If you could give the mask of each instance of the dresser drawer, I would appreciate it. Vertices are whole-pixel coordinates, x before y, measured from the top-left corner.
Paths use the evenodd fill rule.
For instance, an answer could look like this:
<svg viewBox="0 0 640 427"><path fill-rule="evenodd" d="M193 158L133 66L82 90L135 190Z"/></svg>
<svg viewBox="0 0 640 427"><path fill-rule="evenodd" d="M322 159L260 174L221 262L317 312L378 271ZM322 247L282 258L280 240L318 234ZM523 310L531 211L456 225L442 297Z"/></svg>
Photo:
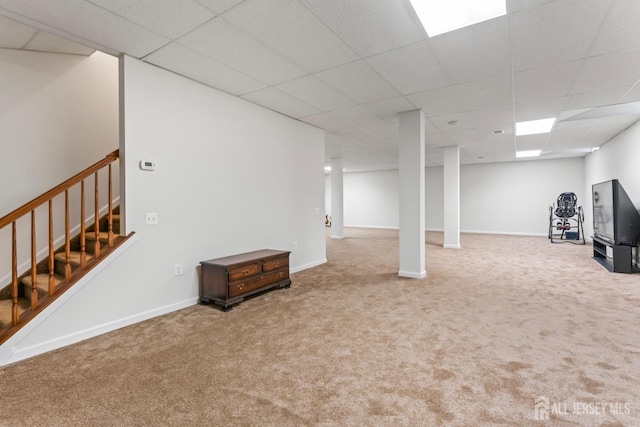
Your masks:
<svg viewBox="0 0 640 427"><path fill-rule="evenodd" d="M289 263L289 256L284 256L286 257L282 257L264 261L262 268L262 271L265 272L273 271L284 267L288 267Z"/></svg>
<svg viewBox="0 0 640 427"><path fill-rule="evenodd" d="M228 269L228 277L230 282L247 278L255 275L261 272L260 264L257 263L253 264L249 264L238 267Z"/></svg>
<svg viewBox="0 0 640 427"><path fill-rule="evenodd" d="M258 289L272 284L285 279L289 277L288 269L281 270L259 275L245 280L239 280L229 284L228 292L230 297L238 296Z"/></svg>

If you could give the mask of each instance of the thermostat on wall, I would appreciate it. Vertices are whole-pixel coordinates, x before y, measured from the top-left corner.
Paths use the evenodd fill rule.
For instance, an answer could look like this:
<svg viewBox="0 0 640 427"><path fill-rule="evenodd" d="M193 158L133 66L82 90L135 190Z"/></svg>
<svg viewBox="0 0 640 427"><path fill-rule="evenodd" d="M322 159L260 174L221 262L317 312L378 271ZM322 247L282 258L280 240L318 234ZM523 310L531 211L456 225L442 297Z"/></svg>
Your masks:
<svg viewBox="0 0 640 427"><path fill-rule="evenodd" d="M140 169L150 171L154 171L156 167L156 163L155 162L147 161L140 161Z"/></svg>

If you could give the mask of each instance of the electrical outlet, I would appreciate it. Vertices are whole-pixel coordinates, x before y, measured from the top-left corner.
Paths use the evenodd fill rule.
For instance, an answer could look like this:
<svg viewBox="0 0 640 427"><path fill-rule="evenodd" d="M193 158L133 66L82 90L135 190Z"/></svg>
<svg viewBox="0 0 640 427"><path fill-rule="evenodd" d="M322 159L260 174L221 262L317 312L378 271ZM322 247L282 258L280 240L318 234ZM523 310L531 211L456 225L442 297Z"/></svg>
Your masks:
<svg viewBox="0 0 640 427"><path fill-rule="evenodd" d="M174 265L174 276L179 276L183 275L183 265L182 263L178 263Z"/></svg>
<svg viewBox="0 0 640 427"><path fill-rule="evenodd" d="M146 225L154 225L158 224L158 218L157 213L153 212L147 212L146 215Z"/></svg>
<svg viewBox="0 0 640 427"><path fill-rule="evenodd" d="M298 245L297 241L294 241L293 244L293 250L296 250L298 246Z"/></svg>

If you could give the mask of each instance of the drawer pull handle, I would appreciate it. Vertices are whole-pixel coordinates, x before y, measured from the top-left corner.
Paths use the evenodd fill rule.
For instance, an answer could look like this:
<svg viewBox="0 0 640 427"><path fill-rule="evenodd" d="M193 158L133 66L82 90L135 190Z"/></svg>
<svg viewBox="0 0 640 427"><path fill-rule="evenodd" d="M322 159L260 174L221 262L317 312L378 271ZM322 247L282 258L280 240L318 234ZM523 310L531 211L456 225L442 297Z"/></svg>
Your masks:
<svg viewBox="0 0 640 427"><path fill-rule="evenodd" d="M279 274L280 277L283 277L284 275L283 271L282 273L281 271Z"/></svg>
<svg viewBox="0 0 640 427"><path fill-rule="evenodd" d="M244 283L240 283L242 284L238 284L237 287L237 288L241 290L245 285Z"/></svg>
<svg viewBox="0 0 640 427"><path fill-rule="evenodd" d="M279 265L279 262L275 262L274 265L276 267L280 266Z"/></svg>
<svg viewBox="0 0 640 427"><path fill-rule="evenodd" d="M248 275L249 273L249 271L247 270L243 270L242 272L244 276Z"/></svg>

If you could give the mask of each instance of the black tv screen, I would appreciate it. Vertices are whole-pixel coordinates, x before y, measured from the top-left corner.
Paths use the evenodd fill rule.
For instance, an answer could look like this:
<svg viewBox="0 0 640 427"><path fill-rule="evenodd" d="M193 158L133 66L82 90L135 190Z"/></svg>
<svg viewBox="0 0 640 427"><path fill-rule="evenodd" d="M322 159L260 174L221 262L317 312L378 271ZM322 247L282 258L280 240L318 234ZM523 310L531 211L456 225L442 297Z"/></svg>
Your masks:
<svg viewBox="0 0 640 427"><path fill-rule="evenodd" d="M631 200L618 180L612 180L592 185L593 213L593 222L594 236L606 241L611 244L618 245L637 245L640 240L640 215Z"/></svg>
<svg viewBox="0 0 640 427"><path fill-rule="evenodd" d="M594 236L598 237L609 242L614 245L615 241L613 213L614 207L613 184L613 180L592 185L593 213L593 224Z"/></svg>

